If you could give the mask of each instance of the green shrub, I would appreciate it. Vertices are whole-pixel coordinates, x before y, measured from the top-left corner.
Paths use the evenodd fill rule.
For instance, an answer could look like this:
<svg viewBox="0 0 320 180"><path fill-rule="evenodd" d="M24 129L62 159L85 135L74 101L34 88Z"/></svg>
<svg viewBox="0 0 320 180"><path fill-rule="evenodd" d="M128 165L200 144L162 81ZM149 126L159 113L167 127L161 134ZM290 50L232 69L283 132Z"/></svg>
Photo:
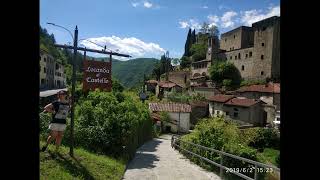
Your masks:
<svg viewBox="0 0 320 180"><path fill-rule="evenodd" d="M279 153L276 159L277 168L278 167L280 167L280 153Z"/></svg>
<svg viewBox="0 0 320 180"><path fill-rule="evenodd" d="M234 123L226 121L222 118L216 117L218 118L214 118L204 119L200 120L192 133L186 135L181 138L183 141L190 142L214 149L219 150L242 157L256 161L258 160L258 154L256 149L247 145L247 142L251 140L249 137L247 141L243 141L244 139L243 134L237 127ZM219 154L204 150L184 142L180 142L181 147L188 150L207 158L215 162L220 163L220 158ZM224 166L231 168L248 168L253 167L253 165L227 156L223 156L223 162ZM212 171L219 172L219 168L204 161L197 157L191 155L184 151L180 151L192 161L198 164L203 167ZM226 178L236 179L236 176L229 173L225 173ZM253 178L254 172L243 173ZM263 173L259 173L259 180L265 176ZM249 132L248 134L251 139L255 139L255 135L251 137ZM250 130L253 132L256 130Z"/></svg>
<svg viewBox="0 0 320 180"><path fill-rule="evenodd" d="M117 92L113 93L109 92L101 92L98 90L93 92L89 92L86 98L82 98L80 103L75 107L75 125L74 129L75 145L83 147L94 152L108 154L116 156L123 156L128 158L132 158L135 152L135 150L147 140L151 139L153 134L153 129L152 122L147 105L141 103L137 97L132 96L132 93L123 92L125 93ZM68 124L63 141L63 144L68 145L70 144L70 127Z"/></svg>
<svg viewBox="0 0 320 180"><path fill-rule="evenodd" d="M279 150L280 148L280 137L278 137L277 132L276 130L272 129L268 129L257 127L255 128L251 128L245 129L241 131L241 137L240 135L241 140L243 143L255 148L262 152L264 148L271 148Z"/></svg>
<svg viewBox="0 0 320 180"><path fill-rule="evenodd" d="M39 126L40 130L40 135L45 136L46 136L48 131L48 127L50 123L52 116L51 118L51 114L47 113L40 113L39 116L39 122L40 120L39 124L40 122Z"/></svg>

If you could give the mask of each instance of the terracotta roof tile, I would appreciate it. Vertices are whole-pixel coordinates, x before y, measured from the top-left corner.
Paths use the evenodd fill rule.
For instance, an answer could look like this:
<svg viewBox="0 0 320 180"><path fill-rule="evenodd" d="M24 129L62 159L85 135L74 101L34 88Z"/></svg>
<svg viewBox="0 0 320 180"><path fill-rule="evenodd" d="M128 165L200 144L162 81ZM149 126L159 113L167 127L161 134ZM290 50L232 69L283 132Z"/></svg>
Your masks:
<svg viewBox="0 0 320 180"><path fill-rule="evenodd" d="M149 109L154 112L191 112L191 106L188 104L172 103L149 103Z"/></svg>
<svg viewBox="0 0 320 180"><path fill-rule="evenodd" d="M261 100L250 99L244 98L233 98L231 99L227 102L224 104L227 105L240 106L249 107L257 103L261 102Z"/></svg>
<svg viewBox="0 0 320 180"><path fill-rule="evenodd" d="M280 83L270 83L266 85L253 85L241 87L237 92L258 92L275 93L280 93Z"/></svg>
<svg viewBox="0 0 320 180"><path fill-rule="evenodd" d="M175 86L180 86L175 83L168 81L161 81L160 83L159 81L159 86L165 88L171 88Z"/></svg>
<svg viewBox="0 0 320 180"><path fill-rule="evenodd" d="M230 95L217 94L217 95L212 96L207 99L210 101L220 102L224 103L231 99L235 97L236 96Z"/></svg>

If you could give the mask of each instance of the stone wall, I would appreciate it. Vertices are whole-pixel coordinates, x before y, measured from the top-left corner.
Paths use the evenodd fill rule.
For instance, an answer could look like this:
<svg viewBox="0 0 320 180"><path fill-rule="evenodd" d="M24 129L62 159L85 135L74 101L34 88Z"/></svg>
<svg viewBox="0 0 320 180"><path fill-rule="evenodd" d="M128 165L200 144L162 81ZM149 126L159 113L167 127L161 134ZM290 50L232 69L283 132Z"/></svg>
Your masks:
<svg viewBox="0 0 320 180"><path fill-rule="evenodd" d="M254 68L254 64L253 53L254 49L252 48L245 48L247 49L243 49L231 51L225 53L228 60L226 61L232 63L236 66L240 73L242 78L246 79L244 80L248 80L252 79L252 73ZM240 58L239 60L239 56L240 54Z"/></svg>
<svg viewBox="0 0 320 180"><path fill-rule="evenodd" d="M279 61L281 59L276 60L272 58L277 57L278 57L277 54L280 53L280 49L276 49L273 47L277 47L279 46L274 44L279 42L279 38L275 39L276 35L275 34L275 29L278 29L277 27L275 28L275 26L280 25L276 22L280 19L274 18L269 18L262 21L253 24L254 32L254 64L255 68L253 69L252 76L256 79L262 79L271 78L272 76L271 71L272 73L272 65L280 65L277 63L275 63L275 61Z"/></svg>
<svg viewBox="0 0 320 180"><path fill-rule="evenodd" d="M191 69L192 77L195 77L199 75L201 76L205 75L203 76L209 75L208 70L210 67L211 66L211 62L204 62L200 63L192 64ZM202 68L200 68L196 66L200 66Z"/></svg>
<svg viewBox="0 0 320 180"><path fill-rule="evenodd" d="M192 111L190 117L190 122L192 125L196 125L199 119L203 118L208 117L209 114L208 109L208 105L199 105L191 103L191 107Z"/></svg>
<svg viewBox="0 0 320 180"><path fill-rule="evenodd" d="M182 85L187 86L190 82L190 72L188 71L176 71L172 72L169 72L168 80L175 83L179 85Z"/></svg>
<svg viewBox="0 0 320 180"><path fill-rule="evenodd" d="M215 90L215 88L211 87L194 87L193 92L190 94L199 94L205 97L206 98L208 98L212 96L216 95Z"/></svg>
<svg viewBox="0 0 320 180"><path fill-rule="evenodd" d="M221 35L220 46L221 49L228 51L238 49L242 48L241 47L241 27L240 27L228 32Z"/></svg>

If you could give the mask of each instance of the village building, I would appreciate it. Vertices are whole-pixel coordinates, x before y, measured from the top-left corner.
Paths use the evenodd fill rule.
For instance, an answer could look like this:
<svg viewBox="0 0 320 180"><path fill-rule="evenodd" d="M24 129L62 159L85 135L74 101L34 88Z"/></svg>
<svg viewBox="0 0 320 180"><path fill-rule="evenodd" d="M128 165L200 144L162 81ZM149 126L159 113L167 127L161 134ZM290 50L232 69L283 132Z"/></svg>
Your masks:
<svg viewBox="0 0 320 180"><path fill-rule="evenodd" d="M170 121L166 122L161 122L161 126L163 131L176 133L179 132L185 133L189 132L190 128L190 121L191 107L189 104L171 103L149 103L149 109L152 113L153 115L152 116L155 121L159 121L159 119L161 120L160 116L158 115L162 112L167 112L170 118Z"/></svg>
<svg viewBox="0 0 320 180"><path fill-rule="evenodd" d="M242 125L265 126L267 122L267 112L264 111L262 105L266 104L258 99L250 99L243 97L237 97L233 95L225 95L219 94L208 98L209 102L209 112L211 117L218 117L222 116L229 120L236 122Z"/></svg>
<svg viewBox="0 0 320 180"><path fill-rule="evenodd" d="M147 81L146 82L146 90L155 94L156 94L156 90L158 83L158 81L154 80L149 80Z"/></svg>
<svg viewBox="0 0 320 180"><path fill-rule="evenodd" d="M244 86L237 90L236 93L237 95L246 97L248 98L259 99L265 102L270 105L274 105L276 109L276 110L280 110L280 83L266 83L268 84L260 85L256 85Z"/></svg>
<svg viewBox="0 0 320 180"><path fill-rule="evenodd" d="M56 60L55 60L53 56L49 54L46 50L42 49L40 49L40 57L39 61L40 66L39 69L39 76L40 74L39 81L39 86L40 90L47 90L52 89L65 88L66 86L66 78L64 66Z"/></svg>

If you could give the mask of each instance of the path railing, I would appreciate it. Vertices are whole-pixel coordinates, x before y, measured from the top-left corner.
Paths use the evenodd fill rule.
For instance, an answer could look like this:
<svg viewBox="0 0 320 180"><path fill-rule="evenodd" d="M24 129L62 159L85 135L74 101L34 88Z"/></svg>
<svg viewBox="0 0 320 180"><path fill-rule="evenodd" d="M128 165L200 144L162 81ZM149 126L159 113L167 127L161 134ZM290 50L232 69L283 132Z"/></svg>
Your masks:
<svg viewBox="0 0 320 180"><path fill-rule="evenodd" d="M265 164L245 158L241 157L221 151L211 148L206 147L198 144L196 144L189 142L184 141L180 139L180 136L174 135L173 135L171 139L171 146L173 147L177 147L182 150L199 158L209 163L219 167L220 169L220 177L223 178L223 170L228 170L228 172L232 173L247 180L257 180L258 176L258 172L267 172L264 170L260 167L270 169L270 171L275 171L279 173L280 175L280 168L271 165ZM241 173L239 169L223 166L223 157L225 156L249 163L254 165L253 172L254 170L254 179ZM220 155L220 163L215 162L207 158L195 153L183 148L179 145L181 143L180 142L188 144L198 148L217 153Z"/></svg>

